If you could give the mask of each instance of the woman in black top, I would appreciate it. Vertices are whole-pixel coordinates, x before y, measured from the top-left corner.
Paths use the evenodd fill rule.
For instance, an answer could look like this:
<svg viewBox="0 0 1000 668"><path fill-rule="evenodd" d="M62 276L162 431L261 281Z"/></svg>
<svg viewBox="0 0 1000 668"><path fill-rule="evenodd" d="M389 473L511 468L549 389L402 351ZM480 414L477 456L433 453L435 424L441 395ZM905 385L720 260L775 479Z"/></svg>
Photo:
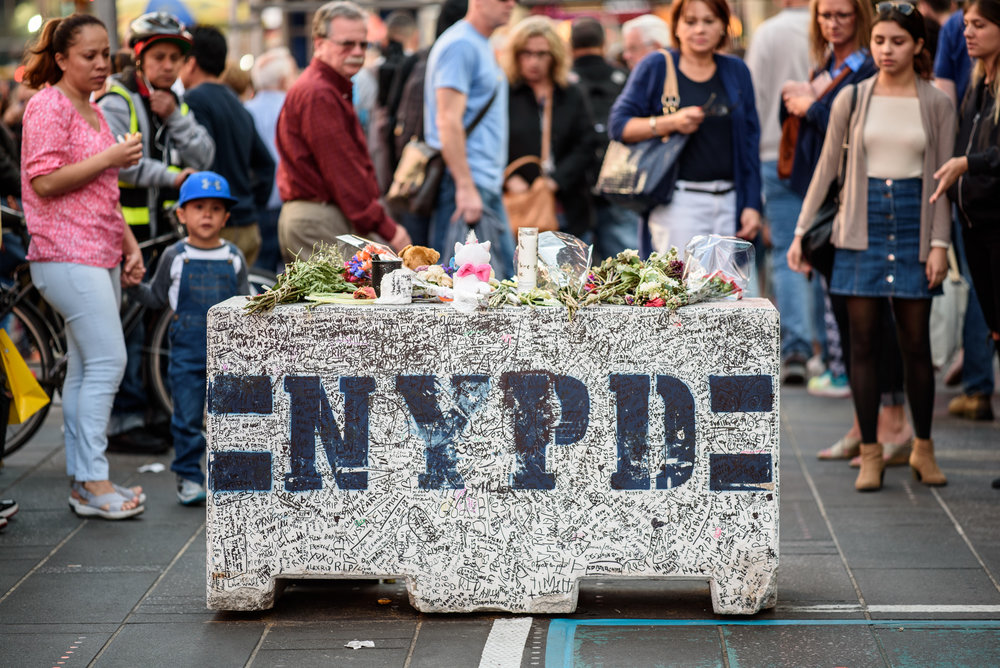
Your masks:
<svg viewBox="0 0 1000 668"><path fill-rule="evenodd" d="M510 83L508 164L525 155L542 156L542 117L546 98L552 98L550 162L542 171L533 163L518 169L505 185L508 192L525 192L536 178L544 178L555 195L560 209L560 229L584 238L593 228L593 209L588 175L595 171L597 137L588 103L582 90L568 80L571 61L564 44L557 34L551 20L541 16L531 16L513 27L500 61Z"/></svg>
<svg viewBox="0 0 1000 668"><path fill-rule="evenodd" d="M957 207L965 244L967 258L975 289L996 349L1000 352L1000 211L997 194L1000 189L1000 86L1000 0L972 0L965 10L965 36L970 57L975 58L975 69L961 109L958 134L955 144L956 157L947 161L934 175L940 182L930 201L934 201L947 191ZM993 481L993 487L1000 488L1000 478Z"/></svg>

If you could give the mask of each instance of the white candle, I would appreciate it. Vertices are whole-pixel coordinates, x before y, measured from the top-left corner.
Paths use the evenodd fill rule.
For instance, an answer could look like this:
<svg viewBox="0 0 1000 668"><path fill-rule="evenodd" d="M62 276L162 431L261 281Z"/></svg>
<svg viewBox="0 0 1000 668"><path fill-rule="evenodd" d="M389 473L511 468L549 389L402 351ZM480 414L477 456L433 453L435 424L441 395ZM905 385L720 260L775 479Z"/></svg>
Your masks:
<svg viewBox="0 0 1000 668"><path fill-rule="evenodd" d="M537 286L537 257L538 229L533 227L520 227L518 232L517 274L518 292L529 291Z"/></svg>

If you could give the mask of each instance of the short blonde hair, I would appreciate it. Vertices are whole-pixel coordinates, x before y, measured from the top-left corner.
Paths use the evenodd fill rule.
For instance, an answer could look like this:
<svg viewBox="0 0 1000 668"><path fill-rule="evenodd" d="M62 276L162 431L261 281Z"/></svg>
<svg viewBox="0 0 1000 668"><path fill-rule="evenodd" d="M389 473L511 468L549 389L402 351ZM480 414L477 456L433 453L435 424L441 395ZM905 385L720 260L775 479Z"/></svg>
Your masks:
<svg viewBox="0 0 1000 668"><path fill-rule="evenodd" d="M524 48L528 40L534 37L544 37L547 41L552 55L549 73L555 84L563 88L568 87L568 78L571 64L566 46L557 33L553 21L546 16L529 16L515 25L508 35L506 44L500 56L501 65L511 85L519 84L522 80L518 62L518 55Z"/></svg>

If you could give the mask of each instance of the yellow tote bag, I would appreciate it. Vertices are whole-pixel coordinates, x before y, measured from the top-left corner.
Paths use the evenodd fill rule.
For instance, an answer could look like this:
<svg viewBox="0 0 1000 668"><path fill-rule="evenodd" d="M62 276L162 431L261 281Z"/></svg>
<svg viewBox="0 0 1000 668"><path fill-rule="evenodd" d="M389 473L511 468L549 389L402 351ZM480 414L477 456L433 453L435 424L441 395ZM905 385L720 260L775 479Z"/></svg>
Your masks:
<svg viewBox="0 0 1000 668"><path fill-rule="evenodd" d="M50 400L48 396L39 384L5 330L0 329L0 355L7 378L7 382L12 396L9 415L8 424L19 424L27 420L39 410L48 404Z"/></svg>

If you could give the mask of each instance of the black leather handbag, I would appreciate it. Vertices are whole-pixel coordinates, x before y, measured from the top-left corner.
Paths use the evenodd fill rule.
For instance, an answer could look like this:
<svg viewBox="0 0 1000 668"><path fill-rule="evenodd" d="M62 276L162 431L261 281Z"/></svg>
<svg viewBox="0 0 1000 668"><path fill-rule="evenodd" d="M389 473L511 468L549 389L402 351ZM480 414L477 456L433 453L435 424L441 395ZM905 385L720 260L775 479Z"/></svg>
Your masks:
<svg viewBox="0 0 1000 668"><path fill-rule="evenodd" d="M595 191L613 203L644 214L656 206L671 203L678 172L678 159L687 143L689 134L673 133L668 137L656 138L629 144L611 140L604 157ZM666 61L666 72L661 100L664 116L676 112L679 104L678 84L673 59L667 51L660 49Z"/></svg>
<svg viewBox="0 0 1000 668"><path fill-rule="evenodd" d="M842 154L837 179L831 183L825 198L810 226L801 238L801 252L804 259L829 282L832 275L834 261L835 249L831 241L833 224L840 207L840 198L846 173L849 142L849 134L857 98L857 87L853 86L851 109L844 140L842 144Z"/></svg>

